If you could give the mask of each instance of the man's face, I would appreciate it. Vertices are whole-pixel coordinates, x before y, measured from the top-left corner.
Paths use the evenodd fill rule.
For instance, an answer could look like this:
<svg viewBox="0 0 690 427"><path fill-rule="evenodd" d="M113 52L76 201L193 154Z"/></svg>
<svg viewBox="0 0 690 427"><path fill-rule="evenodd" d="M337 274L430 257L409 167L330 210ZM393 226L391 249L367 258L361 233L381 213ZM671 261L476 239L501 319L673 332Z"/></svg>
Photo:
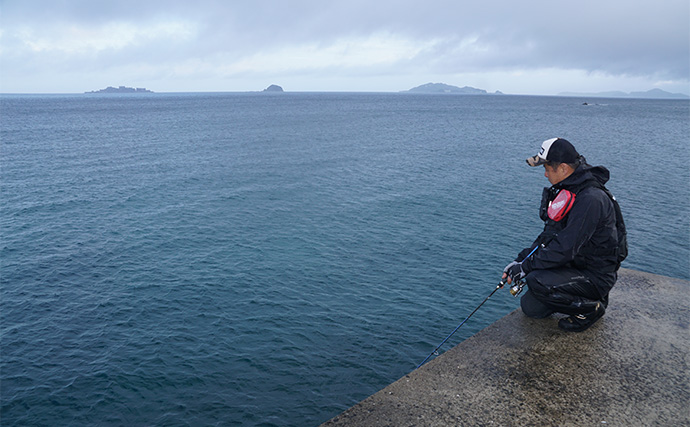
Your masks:
<svg viewBox="0 0 690 427"><path fill-rule="evenodd" d="M557 184L562 181L570 175L573 171L565 164L558 164L553 167L547 164L544 164L545 173L544 175L549 181L553 185Z"/></svg>

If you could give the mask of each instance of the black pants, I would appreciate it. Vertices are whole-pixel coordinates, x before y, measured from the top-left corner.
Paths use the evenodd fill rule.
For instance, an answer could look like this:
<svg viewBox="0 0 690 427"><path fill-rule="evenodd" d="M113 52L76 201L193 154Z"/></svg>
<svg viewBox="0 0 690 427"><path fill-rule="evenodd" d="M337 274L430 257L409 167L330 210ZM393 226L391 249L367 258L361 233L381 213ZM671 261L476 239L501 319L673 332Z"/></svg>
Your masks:
<svg viewBox="0 0 690 427"><path fill-rule="evenodd" d="M535 318L543 318L557 312L570 315L587 314L594 311L598 302L607 305L608 301L608 295L601 296L594 284L578 270L570 268L560 268L562 269L536 270L529 273L525 278L528 288L527 292L521 297L521 307L525 315Z"/></svg>

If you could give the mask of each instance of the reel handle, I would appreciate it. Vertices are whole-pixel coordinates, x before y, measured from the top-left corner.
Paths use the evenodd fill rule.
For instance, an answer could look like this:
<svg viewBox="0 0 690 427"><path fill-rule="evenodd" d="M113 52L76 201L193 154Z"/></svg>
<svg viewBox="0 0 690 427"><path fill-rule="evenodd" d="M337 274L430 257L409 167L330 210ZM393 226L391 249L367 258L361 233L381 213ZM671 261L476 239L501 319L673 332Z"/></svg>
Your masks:
<svg viewBox="0 0 690 427"><path fill-rule="evenodd" d="M518 296L522 291L525 285L525 281L516 281L510 289L510 293L515 297L519 297Z"/></svg>
<svg viewBox="0 0 690 427"><path fill-rule="evenodd" d="M517 297L522 291L526 283L523 281L515 281L509 290L511 294L515 297ZM507 284L507 277L505 278L500 280L499 285L498 283L498 288L503 288L503 286Z"/></svg>

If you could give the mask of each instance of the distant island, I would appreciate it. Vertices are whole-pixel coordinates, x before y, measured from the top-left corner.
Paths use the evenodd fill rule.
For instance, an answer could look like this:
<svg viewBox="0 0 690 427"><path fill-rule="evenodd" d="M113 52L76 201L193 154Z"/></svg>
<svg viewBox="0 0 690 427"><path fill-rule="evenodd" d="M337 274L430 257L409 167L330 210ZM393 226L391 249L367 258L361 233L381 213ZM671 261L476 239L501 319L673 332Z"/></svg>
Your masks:
<svg viewBox="0 0 690 427"><path fill-rule="evenodd" d="M559 96L580 97L616 98L631 98L654 99L690 99L690 96L679 93L671 93L657 88L644 92L632 92L628 93L620 91L613 91L593 93L587 93L565 92L559 93Z"/></svg>
<svg viewBox="0 0 690 427"><path fill-rule="evenodd" d="M95 91L85 92L86 93L154 93L146 88L136 88L121 86L117 88L109 86L107 88Z"/></svg>
<svg viewBox="0 0 690 427"><path fill-rule="evenodd" d="M280 86L273 84L262 91L264 92L284 92L283 88Z"/></svg>
<svg viewBox="0 0 690 427"><path fill-rule="evenodd" d="M450 94L473 95L488 95L489 93L485 90L466 86L462 88L442 83L429 83L415 87L409 90L402 92L409 93L432 94ZM502 94L499 90L493 94Z"/></svg>

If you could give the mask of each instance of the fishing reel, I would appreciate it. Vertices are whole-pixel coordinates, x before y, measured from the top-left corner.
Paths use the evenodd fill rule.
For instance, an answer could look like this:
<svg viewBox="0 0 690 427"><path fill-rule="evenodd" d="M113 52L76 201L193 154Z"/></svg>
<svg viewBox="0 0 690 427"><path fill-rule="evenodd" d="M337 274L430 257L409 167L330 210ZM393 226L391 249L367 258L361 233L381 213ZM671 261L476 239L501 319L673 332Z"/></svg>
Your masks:
<svg viewBox="0 0 690 427"><path fill-rule="evenodd" d="M517 297L522 291L526 283L522 280L514 281L509 291L515 297Z"/></svg>
<svg viewBox="0 0 690 427"><path fill-rule="evenodd" d="M515 280L517 281L513 281L512 285L509 290L512 296L516 297L521 293L525 285L526 284L524 280ZM502 287L507 283L507 278L500 280L499 287L503 288Z"/></svg>

